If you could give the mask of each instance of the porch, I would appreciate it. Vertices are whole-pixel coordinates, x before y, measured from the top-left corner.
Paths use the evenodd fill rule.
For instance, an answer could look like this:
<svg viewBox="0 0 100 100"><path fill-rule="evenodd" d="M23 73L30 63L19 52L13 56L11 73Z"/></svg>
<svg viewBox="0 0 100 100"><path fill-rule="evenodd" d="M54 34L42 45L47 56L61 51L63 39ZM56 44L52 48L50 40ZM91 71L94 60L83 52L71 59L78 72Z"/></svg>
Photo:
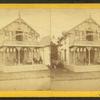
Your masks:
<svg viewBox="0 0 100 100"><path fill-rule="evenodd" d="M71 47L69 50L69 66L67 66L67 68L73 71L77 72L81 72L94 71L100 71L100 47L86 46L73 46L75 47Z"/></svg>
<svg viewBox="0 0 100 100"><path fill-rule="evenodd" d="M40 53L40 49L35 47L25 47L27 46L21 47L12 46L9 46L5 47L1 47L0 50L0 59L1 57L0 61L0 65L8 66L12 66L19 65L17 66L22 65L26 65L39 64L43 64L43 53L44 52Z"/></svg>
<svg viewBox="0 0 100 100"><path fill-rule="evenodd" d="M85 47L79 46L81 47L73 47L69 49L69 60L70 58L69 63L69 64L76 65L100 65L100 47Z"/></svg>

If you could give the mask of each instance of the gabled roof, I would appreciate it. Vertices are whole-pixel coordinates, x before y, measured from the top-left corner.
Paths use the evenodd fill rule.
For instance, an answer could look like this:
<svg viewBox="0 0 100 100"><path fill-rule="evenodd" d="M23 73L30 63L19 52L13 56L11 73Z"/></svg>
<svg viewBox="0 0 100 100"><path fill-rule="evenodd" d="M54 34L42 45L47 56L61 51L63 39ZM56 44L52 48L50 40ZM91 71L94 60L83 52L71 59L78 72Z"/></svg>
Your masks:
<svg viewBox="0 0 100 100"><path fill-rule="evenodd" d="M38 33L29 25L20 17L16 19L15 20L8 24L4 27L1 29L0 30L1 31L8 27L12 24L18 22L19 23L23 23L27 26L32 30L34 34L36 34L37 37L39 37L39 33Z"/></svg>
<svg viewBox="0 0 100 100"><path fill-rule="evenodd" d="M71 31L75 30L75 29L85 23L90 23L88 22L93 23L96 25L100 28L100 26L92 17L88 17L90 18L86 19L74 27L67 31L68 32L63 33L63 37L61 37L61 40L70 34L71 34Z"/></svg>

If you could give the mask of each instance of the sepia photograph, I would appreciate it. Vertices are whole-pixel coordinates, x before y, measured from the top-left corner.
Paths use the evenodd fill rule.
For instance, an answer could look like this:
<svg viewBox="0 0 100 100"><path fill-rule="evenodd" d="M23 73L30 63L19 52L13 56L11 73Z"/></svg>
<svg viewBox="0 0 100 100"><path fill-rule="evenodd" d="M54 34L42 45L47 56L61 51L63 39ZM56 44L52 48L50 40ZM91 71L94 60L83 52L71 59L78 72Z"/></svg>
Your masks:
<svg viewBox="0 0 100 100"><path fill-rule="evenodd" d="M100 91L100 9L90 9L62 8L55 9L53 8L10 8L12 9L4 8L0 8L0 90L3 91L29 90L50 91Z"/></svg>

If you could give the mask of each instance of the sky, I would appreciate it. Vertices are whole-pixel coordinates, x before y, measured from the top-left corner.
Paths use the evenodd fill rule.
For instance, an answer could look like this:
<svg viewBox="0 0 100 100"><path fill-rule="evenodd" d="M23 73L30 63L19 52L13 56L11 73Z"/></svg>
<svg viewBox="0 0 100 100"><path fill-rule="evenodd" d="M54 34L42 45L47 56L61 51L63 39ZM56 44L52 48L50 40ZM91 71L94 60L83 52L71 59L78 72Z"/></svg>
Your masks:
<svg viewBox="0 0 100 100"><path fill-rule="evenodd" d="M54 36L55 38L60 37L62 32L70 30L72 28L78 24L91 16L99 25L100 23L100 9L71 9L69 8L63 9L64 8L60 9L56 9L58 8L52 9L39 9L35 8L31 9L27 8L29 9L13 9L9 8L11 9L0 9L0 29L2 28L11 22L18 18L19 13L19 11L22 18L23 19L24 19L26 23L27 21L27 25L28 24L40 34L40 37L43 37L47 35L51 35L52 37Z"/></svg>

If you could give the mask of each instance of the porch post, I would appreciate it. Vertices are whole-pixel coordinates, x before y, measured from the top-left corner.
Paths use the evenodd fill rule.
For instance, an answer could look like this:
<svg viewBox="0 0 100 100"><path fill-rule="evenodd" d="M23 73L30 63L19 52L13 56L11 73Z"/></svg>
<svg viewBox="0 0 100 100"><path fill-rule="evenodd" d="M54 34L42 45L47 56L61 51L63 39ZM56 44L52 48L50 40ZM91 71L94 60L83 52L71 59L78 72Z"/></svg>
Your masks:
<svg viewBox="0 0 100 100"><path fill-rule="evenodd" d="M18 54L18 63L20 66L20 49L22 48L18 47L17 46Z"/></svg>
<svg viewBox="0 0 100 100"><path fill-rule="evenodd" d="M84 48L84 66L86 63L86 58L87 60L86 55L86 48Z"/></svg>
<svg viewBox="0 0 100 100"><path fill-rule="evenodd" d="M45 59L44 55L45 57L44 52L44 48L42 48L43 58L42 57L43 61L42 63L45 64Z"/></svg>
<svg viewBox="0 0 100 100"><path fill-rule="evenodd" d="M79 64L79 60L78 62L80 55L80 51L79 47L76 49L77 51L76 55L77 54L76 60L76 64L80 65Z"/></svg>
<svg viewBox="0 0 100 100"><path fill-rule="evenodd" d="M73 48L70 48L69 51L69 57L70 61L69 59L69 64L73 64L73 51L74 53Z"/></svg>
<svg viewBox="0 0 100 100"><path fill-rule="evenodd" d="M74 47L74 51L73 58L74 56L73 63L74 64L76 64L76 47Z"/></svg>
<svg viewBox="0 0 100 100"><path fill-rule="evenodd" d="M80 55L81 65L84 65L84 61L83 54L83 48L80 48Z"/></svg>
<svg viewBox="0 0 100 100"><path fill-rule="evenodd" d="M32 65L34 63L33 60L33 48L31 48L31 52L32 56L31 54Z"/></svg>
<svg viewBox="0 0 100 100"><path fill-rule="evenodd" d="M16 56L16 48L13 48L14 58L14 64L16 65L17 64L16 59L17 59Z"/></svg>
<svg viewBox="0 0 100 100"><path fill-rule="evenodd" d="M4 46L3 49L3 65L5 65L5 58L6 60L5 56L5 52L6 48Z"/></svg>
<svg viewBox="0 0 100 100"><path fill-rule="evenodd" d="M88 51L88 62L89 66L91 63L90 59L90 55L91 47L87 47Z"/></svg>

